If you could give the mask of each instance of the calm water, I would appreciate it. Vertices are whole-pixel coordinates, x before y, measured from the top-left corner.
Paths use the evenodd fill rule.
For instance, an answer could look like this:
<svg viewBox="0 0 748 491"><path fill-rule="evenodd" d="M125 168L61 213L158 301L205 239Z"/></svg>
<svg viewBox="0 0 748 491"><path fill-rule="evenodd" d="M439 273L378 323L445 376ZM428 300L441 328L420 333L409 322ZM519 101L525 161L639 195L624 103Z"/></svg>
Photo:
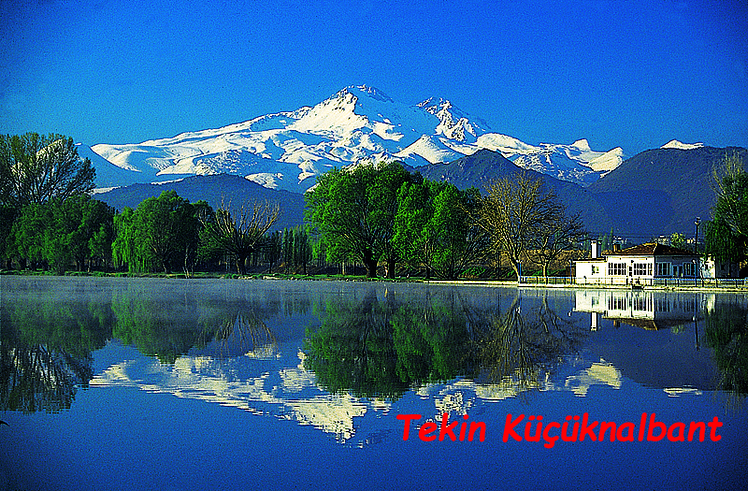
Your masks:
<svg viewBox="0 0 748 491"><path fill-rule="evenodd" d="M748 476L748 326L748 302L745 295L592 291L553 291L419 285L281 281L27 278L1 277L0 282L0 418L9 424L0 426L0 489L740 489ZM664 424L669 435L656 442L661 428L646 426L638 440L643 413ZM586 412L589 430L582 442L575 431ZM610 441L610 431L598 439L603 424L615 423L616 441ZM404 441L405 415L414 418ZM687 442L692 421L696 433ZM702 421L705 441L698 441Z"/></svg>

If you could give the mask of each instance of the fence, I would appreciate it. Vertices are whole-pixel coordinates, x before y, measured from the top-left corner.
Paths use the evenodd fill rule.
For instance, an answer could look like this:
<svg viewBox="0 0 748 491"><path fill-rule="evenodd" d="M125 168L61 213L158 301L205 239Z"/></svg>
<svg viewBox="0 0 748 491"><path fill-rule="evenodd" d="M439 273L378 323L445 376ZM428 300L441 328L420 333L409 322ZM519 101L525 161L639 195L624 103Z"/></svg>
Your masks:
<svg viewBox="0 0 748 491"><path fill-rule="evenodd" d="M579 281L574 277L555 277L529 276L521 276L519 284L536 285L565 285L598 286L639 287L651 286L674 287L725 288L748 288L748 278L736 279L718 278L656 278L638 279L633 283L628 283L615 278L609 278L593 281L586 279Z"/></svg>

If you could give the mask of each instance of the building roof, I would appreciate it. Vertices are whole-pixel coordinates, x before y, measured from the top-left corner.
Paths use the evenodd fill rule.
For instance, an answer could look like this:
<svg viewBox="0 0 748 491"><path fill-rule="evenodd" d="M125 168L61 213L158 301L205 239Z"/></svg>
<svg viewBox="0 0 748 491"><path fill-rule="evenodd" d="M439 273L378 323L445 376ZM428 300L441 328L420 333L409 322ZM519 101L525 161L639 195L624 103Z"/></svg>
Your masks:
<svg viewBox="0 0 748 491"><path fill-rule="evenodd" d="M693 252L657 243L647 243L624 249L618 252L612 251L605 251L604 255L643 256L661 256L665 255L670 256L693 256L698 255Z"/></svg>

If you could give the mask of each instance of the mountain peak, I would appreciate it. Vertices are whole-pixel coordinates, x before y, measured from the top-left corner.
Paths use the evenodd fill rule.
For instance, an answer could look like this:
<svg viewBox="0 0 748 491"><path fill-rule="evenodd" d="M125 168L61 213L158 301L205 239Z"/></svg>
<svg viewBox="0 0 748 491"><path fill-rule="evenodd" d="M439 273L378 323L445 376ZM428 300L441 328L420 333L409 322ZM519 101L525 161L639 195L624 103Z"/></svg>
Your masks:
<svg viewBox="0 0 748 491"><path fill-rule="evenodd" d="M481 120L479 125L472 117L465 113L455 106L449 100L439 97L431 97L416 105L416 106L426 112L437 117L440 123L437 129L437 133L456 141L474 143L479 136L487 132L487 129L482 128L480 125L486 125Z"/></svg>
<svg viewBox="0 0 748 491"><path fill-rule="evenodd" d="M301 192L313 185L315 177L332 168L368 161L402 160L409 165L449 162L485 149L497 151L517 165L543 172L558 178L588 185L621 162L620 153L592 151L587 140L580 139L573 145L528 145L512 137L492 132L486 123L462 111L445 98L431 97L416 105L396 101L377 88L367 85L351 85L313 106L305 106L295 111L272 114L220 128L181 134L176 137L126 145L96 145L92 150L102 158L100 168L107 161L114 165L112 170L127 173L131 182L170 180L176 175L227 173L238 174L265 186Z"/></svg>
<svg viewBox="0 0 748 491"><path fill-rule="evenodd" d="M395 101L382 91L374 87L365 85L350 85L339 91L334 97L340 97L349 94L358 97L363 95L382 102L393 102Z"/></svg>
<svg viewBox="0 0 748 491"><path fill-rule="evenodd" d="M581 150L587 150L587 151L591 150L587 139L581 139L576 141L575 141L572 146L579 148Z"/></svg>
<svg viewBox="0 0 748 491"><path fill-rule="evenodd" d="M662 146L661 148L665 149L670 148L684 150L689 150L702 147L705 145L702 143L697 143L689 144L683 143L675 139L674 139Z"/></svg>

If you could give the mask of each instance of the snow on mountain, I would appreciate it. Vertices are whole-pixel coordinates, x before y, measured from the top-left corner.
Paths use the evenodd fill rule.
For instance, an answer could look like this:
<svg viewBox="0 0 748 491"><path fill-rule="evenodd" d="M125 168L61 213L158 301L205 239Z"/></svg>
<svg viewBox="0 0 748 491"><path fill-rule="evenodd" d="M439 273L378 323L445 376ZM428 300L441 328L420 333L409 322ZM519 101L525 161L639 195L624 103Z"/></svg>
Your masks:
<svg viewBox="0 0 748 491"><path fill-rule="evenodd" d="M670 148L684 150L689 150L702 147L705 145L703 143L699 143L689 144L683 143L675 139L674 139L662 146L661 148Z"/></svg>
<svg viewBox="0 0 748 491"><path fill-rule="evenodd" d="M606 152L592 151L586 139L578 140L571 145L553 144L541 144L537 146L529 145L509 136L492 133L481 136L477 142L480 147L500 152L518 166L553 176L558 179L568 181L587 186L617 167L623 160L623 150L619 147Z"/></svg>
<svg viewBox="0 0 748 491"><path fill-rule="evenodd" d="M595 171L600 172L602 177L619 166L624 159L623 149L621 147L617 147L591 159L586 164Z"/></svg>
<svg viewBox="0 0 748 491"><path fill-rule="evenodd" d="M440 122L436 129L436 133L455 141L474 143L480 135L488 132L476 122L471 122L469 116L453 106L450 101L440 98L430 98L417 105L422 109L438 118Z"/></svg>
<svg viewBox="0 0 748 491"><path fill-rule="evenodd" d="M429 163L450 162L464 156L467 152L461 152L451 149L440 137L423 135L418 140L401 151L394 154L394 157L399 160L405 161L414 166L425 165Z"/></svg>
<svg viewBox="0 0 748 491"><path fill-rule="evenodd" d="M179 176L227 173L241 175L266 187L303 193L315 183L314 177L333 168L364 162L400 160L413 166L452 161L485 148L499 151L519 165L585 185L590 184L622 162L621 148L606 152L592 151L585 139L569 145L529 145L509 136L491 132L487 124L464 113L446 99L430 98L417 105L407 105L395 101L378 89L366 86L350 86L314 106L261 116L248 121L214 129L184 133L172 137L122 145L98 144L91 148L103 160L96 164L97 169L107 162L124 172L123 183L161 181Z"/></svg>

